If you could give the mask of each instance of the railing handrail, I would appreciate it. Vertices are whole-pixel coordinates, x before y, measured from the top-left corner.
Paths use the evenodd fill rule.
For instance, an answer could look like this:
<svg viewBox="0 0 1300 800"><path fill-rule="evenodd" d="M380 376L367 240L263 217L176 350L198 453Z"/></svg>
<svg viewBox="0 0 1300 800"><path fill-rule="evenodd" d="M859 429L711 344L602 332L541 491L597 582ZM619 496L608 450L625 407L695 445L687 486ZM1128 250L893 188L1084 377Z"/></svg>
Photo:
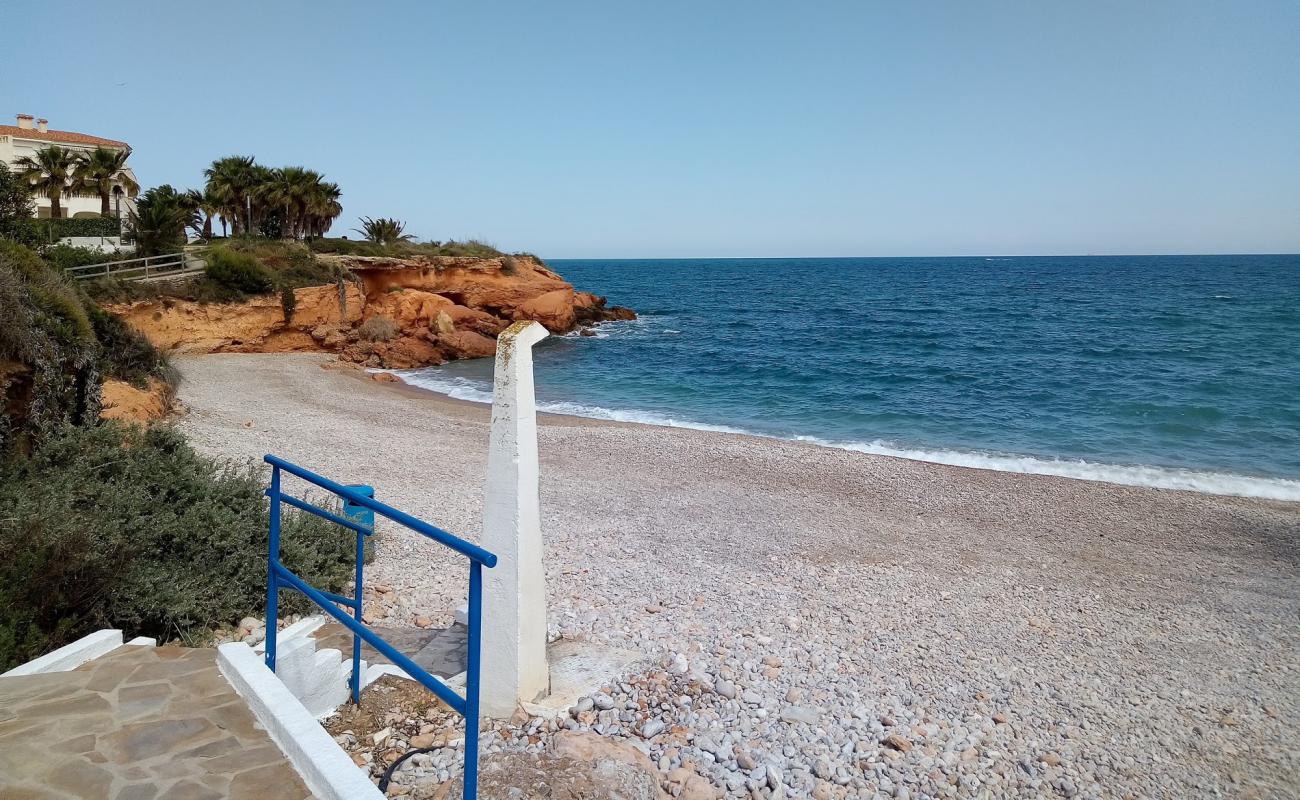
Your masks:
<svg viewBox="0 0 1300 800"><path fill-rule="evenodd" d="M145 261L147 266L155 266L164 259L172 259L182 261L188 256L197 256L202 250L195 250L149 256L77 266L65 268L65 272L71 273L94 269L99 269ZM152 260L155 264L148 264Z"/></svg>
<svg viewBox="0 0 1300 800"><path fill-rule="evenodd" d="M264 456L266 462L343 498L354 504L368 508L395 522L424 535L489 568L496 566L497 556L448 532L356 491L271 454Z"/></svg>
<svg viewBox="0 0 1300 800"><path fill-rule="evenodd" d="M271 454L263 458L272 468L271 484L266 493L271 500L268 539L268 571L265 664L274 672L276 665L279 591L282 585L300 592L353 633L352 672L349 683L353 702L360 702L361 641L365 641L463 716L466 722L464 784L464 797L477 798L479 739L479 708L482 607L482 568L495 566L498 558L493 554L359 492ZM357 507L366 508L457 551L469 559L468 624L464 697L363 625L364 539L373 533L373 517L369 523L359 514L350 516L345 506L343 517L281 491L282 470L326 490ZM350 598L314 588L279 561L282 502L352 530L355 534L354 596ZM351 617L335 605L351 608Z"/></svg>

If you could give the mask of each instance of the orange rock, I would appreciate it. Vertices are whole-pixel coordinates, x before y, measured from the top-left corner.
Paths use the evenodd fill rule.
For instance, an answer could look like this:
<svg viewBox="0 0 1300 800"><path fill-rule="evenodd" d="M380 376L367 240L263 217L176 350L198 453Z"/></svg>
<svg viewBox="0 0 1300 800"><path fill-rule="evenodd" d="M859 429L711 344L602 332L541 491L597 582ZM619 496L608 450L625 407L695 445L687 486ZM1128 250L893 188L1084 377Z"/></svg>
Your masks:
<svg viewBox="0 0 1300 800"><path fill-rule="evenodd" d="M450 333L441 333L437 334L437 340L449 357L454 358L472 358L494 356L496 351L496 340L471 331L463 330L457 330Z"/></svg>
<svg viewBox="0 0 1300 800"><path fill-rule="evenodd" d="M484 311L474 309L461 305L453 305L442 310L441 315L445 316L454 328L473 331L485 335L494 337L507 327L509 322Z"/></svg>
<svg viewBox="0 0 1300 800"><path fill-rule="evenodd" d="M162 380L152 379L147 389L139 389L126 382L112 379L104 381L101 392L101 418L145 422L163 418L171 408L171 390Z"/></svg>
<svg viewBox="0 0 1300 800"><path fill-rule="evenodd" d="M572 329L576 323L576 314L574 308L575 294L571 288L552 291L535 297L519 305L514 312L514 319L519 320L536 320L553 332L565 332Z"/></svg>
<svg viewBox="0 0 1300 800"><path fill-rule="evenodd" d="M452 301L440 295L424 291L409 289L401 289L397 291L387 291L374 298L367 301L364 313L365 318L382 314L394 320L401 330L420 326L431 327L435 322L440 310L455 305Z"/></svg>
<svg viewBox="0 0 1300 800"><path fill-rule="evenodd" d="M375 344L371 352L378 357L378 366L390 369L408 369L444 363L444 350L424 336L403 336L390 342Z"/></svg>
<svg viewBox="0 0 1300 800"><path fill-rule="evenodd" d="M350 326L361 319L364 298L354 284L346 284L345 303L340 304L337 286L331 285L295 289L296 308L292 321L286 326L278 296L268 295L233 304L206 304L169 298L105 307L145 335L159 349L193 353L220 352L283 352L324 349L311 337L311 332L323 325L344 323Z"/></svg>
<svg viewBox="0 0 1300 800"><path fill-rule="evenodd" d="M391 287L422 290L443 295L458 304L477 309L491 309L506 316L521 304L532 298L554 290L572 288L568 283L532 256L507 256L492 258L437 256L420 256L403 258L324 255L317 259L351 270L362 279L368 299L376 300Z"/></svg>

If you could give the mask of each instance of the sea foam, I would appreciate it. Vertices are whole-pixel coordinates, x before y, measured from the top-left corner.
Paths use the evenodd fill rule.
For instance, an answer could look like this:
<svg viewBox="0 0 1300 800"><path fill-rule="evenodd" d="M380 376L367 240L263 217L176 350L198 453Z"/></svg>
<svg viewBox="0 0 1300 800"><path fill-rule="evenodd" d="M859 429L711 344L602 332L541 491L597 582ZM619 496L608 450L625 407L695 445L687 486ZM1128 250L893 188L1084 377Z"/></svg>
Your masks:
<svg viewBox="0 0 1300 800"><path fill-rule="evenodd" d="M1070 459L1049 459L1005 453L911 448L880 440L867 442L835 441L809 436L781 437L737 427L704 423L658 412L611 408L568 402L538 402L538 411L594 419L746 435L806 443L824 447L946 465L1013 473L1045 475L1132 486L1177 490L1284 501L1300 501L1300 481L1155 466L1110 464ZM423 370L394 371L408 384L456 399L486 404L492 401L491 388L482 382L462 377L441 375Z"/></svg>

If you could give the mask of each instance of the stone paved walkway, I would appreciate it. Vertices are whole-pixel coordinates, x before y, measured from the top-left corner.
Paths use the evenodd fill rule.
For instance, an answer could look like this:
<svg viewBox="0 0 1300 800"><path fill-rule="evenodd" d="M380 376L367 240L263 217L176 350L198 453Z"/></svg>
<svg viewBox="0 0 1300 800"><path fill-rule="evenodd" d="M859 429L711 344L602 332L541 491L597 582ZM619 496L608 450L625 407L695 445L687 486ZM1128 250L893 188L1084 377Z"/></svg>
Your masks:
<svg viewBox="0 0 1300 800"><path fill-rule="evenodd" d="M187 800L301 800L312 796L280 750L256 724L251 711L216 668L216 650L167 647L124 647L71 671L0 679L0 800L152 800L170 797Z"/></svg>
<svg viewBox="0 0 1300 800"><path fill-rule="evenodd" d="M468 631L464 626L454 625L446 629L424 629L369 626L372 631L433 675L446 679L465 671L468 642ZM332 648L339 649L345 659L351 658L353 634L340 624L332 621L311 635L316 639L316 649ZM362 642L362 658L370 664L387 664L392 660Z"/></svg>

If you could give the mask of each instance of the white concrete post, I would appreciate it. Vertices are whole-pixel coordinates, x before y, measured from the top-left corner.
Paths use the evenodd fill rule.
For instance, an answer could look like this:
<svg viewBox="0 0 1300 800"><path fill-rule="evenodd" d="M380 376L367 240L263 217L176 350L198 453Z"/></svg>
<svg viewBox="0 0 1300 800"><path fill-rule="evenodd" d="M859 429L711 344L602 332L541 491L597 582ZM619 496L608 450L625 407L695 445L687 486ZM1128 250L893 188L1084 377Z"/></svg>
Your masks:
<svg viewBox="0 0 1300 800"><path fill-rule="evenodd" d="M538 322L516 322L499 336L496 355L482 545L499 557L495 568L484 571L482 647L481 710L487 716L500 719L510 718L520 701L533 702L549 693L549 670L546 654L547 620L539 502L539 472L532 346L549 334Z"/></svg>

